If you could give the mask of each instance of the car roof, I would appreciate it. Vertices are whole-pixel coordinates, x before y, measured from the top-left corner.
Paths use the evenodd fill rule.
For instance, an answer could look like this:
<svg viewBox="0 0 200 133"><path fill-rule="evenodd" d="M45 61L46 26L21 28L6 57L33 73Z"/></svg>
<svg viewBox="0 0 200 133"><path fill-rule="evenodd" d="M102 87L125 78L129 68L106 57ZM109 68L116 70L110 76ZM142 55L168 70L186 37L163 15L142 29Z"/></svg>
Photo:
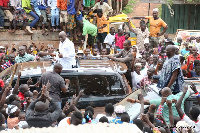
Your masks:
<svg viewBox="0 0 200 133"><path fill-rule="evenodd" d="M67 75L65 74L72 75L92 75L96 74L103 75L110 75L116 73L124 74L127 70L127 68L125 64L120 62L116 62L106 59L80 59L82 60L78 60L77 67L79 68L66 69L62 71L61 75ZM54 66L52 61L41 61L37 62L25 62L16 64L5 70L0 73L0 78L2 78L8 75L7 79L10 78L10 77L15 70L15 78L17 77L17 74L20 70L21 72L21 77L28 77L39 76L41 75L43 70L48 71L52 71ZM16 68L16 72L15 69L15 67Z"/></svg>

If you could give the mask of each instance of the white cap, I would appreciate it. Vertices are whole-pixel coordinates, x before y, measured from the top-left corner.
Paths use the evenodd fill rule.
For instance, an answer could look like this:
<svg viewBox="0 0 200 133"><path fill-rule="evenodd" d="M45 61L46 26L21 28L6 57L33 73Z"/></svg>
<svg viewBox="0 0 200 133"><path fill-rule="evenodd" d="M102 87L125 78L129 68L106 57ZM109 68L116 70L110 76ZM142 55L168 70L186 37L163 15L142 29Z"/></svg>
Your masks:
<svg viewBox="0 0 200 133"><path fill-rule="evenodd" d="M136 63L135 66L142 66L141 63Z"/></svg>
<svg viewBox="0 0 200 133"><path fill-rule="evenodd" d="M158 12L160 10L158 8L154 8L153 11Z"/></svg>
<svg viewBox="0 0 200 133"><path fill-rule="evenodd" d="M144 43L144 44L149 43L149 38L145 38Z"/></svg>
<svg viewBox="0 0 200 133"><path fill-rule="evenodd" d="M78 50L77 54L78 53L79 54L83 54L83 51L82 50Z"/></svg>
<svg viewBox="0 0 200 133"><path fill-rule="evenodd" d="M14 105L9 105L6 109L6 113L9 115L17 111L18 107Z"/></svg>
<svg viewBox="0 0 200 133"><path fill-rule="evenodd" d="M125 106L119 105L115 107L115 112L118 113L124 113L125 111Z"/></svg>

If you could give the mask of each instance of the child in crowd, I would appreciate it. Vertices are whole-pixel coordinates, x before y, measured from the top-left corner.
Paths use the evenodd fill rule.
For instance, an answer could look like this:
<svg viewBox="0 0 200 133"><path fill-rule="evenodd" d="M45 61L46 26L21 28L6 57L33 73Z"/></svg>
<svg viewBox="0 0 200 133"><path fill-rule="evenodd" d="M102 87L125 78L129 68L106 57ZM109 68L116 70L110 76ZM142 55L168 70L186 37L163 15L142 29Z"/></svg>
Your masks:
<svg viewBox="0 0 200 133"><path fill-rule="evenodd" d="M40 15L40 20L42 24L42 35L48 35L47 31L46 33L45 27L47 22L47 10L46 12L47 8L47 0L38 0L38 7L40 11L41 16L40 14L39 17Z"/></svg>
<svg viewBox="0 0 200 133"><path fill-rule="evenodd" d="M190 67L193 63L193 61L191 61L188 66L187 69L187 71L191 73L191 77L196 77L194 78L200 77L200 66L196 66L193 68L195 68L194 72L193 70L190 70Z"/></svg>
<svg viewBox="0 0 200 133"><path fill-rule="evenodd" d="M92 57L100 57L100 55L98 55L98 49L97 48L93 48L93 53L92 51L93 55Z"/></svg>
<svg viewBox="0 0 200 133"><path fill-rule="evenodd" d="M161 52L161 50L164 44L164 40L159 40L158 52Z"/></svg>
<svg viewBox="0 0 200 133"><path fill-rule="evenodd" d="M117 46L121 49L123 49L123 44L125 40L125 38L124 33L122 29L118 29L118 33L116 34L115 35L115 46Z"/></svg>
<svg viewBox="0 0 200 133"><path fill-rule="evenodd" d="M110 28L110 33L105 37L104 42L106 44L106 48L108 52L109 53L110 53L110 49L113 49L114 51L115 43L115 28L113 27Z"/></svg>
<svg viewBox="0 0 200 133"><path fill-rule="evenodd" d="M16 125L19 123L19 119L18 118L20 111L20 110L17 106L13 105L8 105L8 106L6 110L7 115L8 113L7 124L9 129L13 129L15 126Z"/></svg>
<svg viewBox="0 0 200 133"><path fill-rule="evenodd" d="M59 25L59 9L57 7L57 0L48 0L48 6L50 7L51 11L51 25L53 29L53 31L59 31L58 27Z"/></svg>
<svg viewBox="0 0 200 133"><path fill-rule="evenodd" d="M153 82L153 78L152 78L155 72L155 68L153 67L149 67L147 71L147 76L144 77L141 81L140 86L142 87L146 87L144 86L149 85Z"/></svg>
<svg viewBox="0 0 200 133"><path fill-rule="evenodd" d="M121 116L125 111L125 106L119 105L117 106L116 106L114 111L115 111L117 117L111 121L109 122L111 123L120 124L124 123L121 121Z"/></svg>
<svg viewBox="0 0 200 133"><path fill-rule="evenodd" d="M31 0L22 0L22 6L26 13L31 15L31 16L35 19L31 22L30 27L26 27L26 30L30 33L32 34L33 32L31 31L35 28L34 27L39 20L39 18L37 14L32 10L31 4Z"/></svg>
<svg viewBox="0 0 200 133"><path fill-rule="evenodd" d="M75 29L76 25L76 21L75 18L76 20L75 14L76 16L75 1L76 0L70 0L66 3L68 3L67 6L68 19L68 23L67 27L68 25L67 29L68 28L70 32L70 39L73 39L73 35L76 41L77 39L78 41L76 31Z"/></svg>
<svg viewBox="0 0 200 133"><path fill-rule="evenodd" d="M178 37L176 42L174 44L180 47L182 44L182 38L180 37Z"/></svg>
<svg viewBox="0 0 200 133"><path fill-rule="evenodd" d="M13 14L14 19L13 20L13 24L14 28L13 32L15 32L17 28L17 23L19 22L23 22L23 24L22 29L24 30L26 29L26 25L27 21L28 21L26 12L25 12L21 6L21 0L10 0L10 5L13 9L14 13ZM21 18L20 16L22 16L22 20Z"/></svg>
<svg viewBox="0 0 200 133"><path fill-rule="evenodd" d="M64 25L65 27L65 32L67 29L68 18L67 13L67 0L57 0L57 7L60 13L60 23L61 31L64 31L63 28Z"/></svg>
<svg viewBox="0 0 200 133"><path fill-rule="evenodd" d="M107 19L103 14L103 13L102 9L98 9L97 12L96 19L97 17L97 25L98 33L97 37L98 39L97 43L99 51L101 51L101 44L102 44L103 48L107 48L106 47L104 43L105 37L106 39L108 29L107 28L107 22L108 24Z"/></svg>

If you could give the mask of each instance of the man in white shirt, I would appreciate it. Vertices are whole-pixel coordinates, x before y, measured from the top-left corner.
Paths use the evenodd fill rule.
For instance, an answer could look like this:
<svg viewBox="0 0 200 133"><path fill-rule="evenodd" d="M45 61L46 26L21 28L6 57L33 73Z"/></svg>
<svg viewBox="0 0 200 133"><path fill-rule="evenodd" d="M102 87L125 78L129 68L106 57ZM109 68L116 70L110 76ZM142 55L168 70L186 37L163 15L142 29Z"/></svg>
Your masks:
<svg viewBox="0 0 200 133"><path fill-rule="evenodd" d="M59 50L60 54L58 55L59 57L58 62L59 60L59 62L63 67L63 69L68 69L72 68L72 66L76 64L75 57L75 52L74 43L68 39L66 33L63 31L62 30L59 34L60 43L59 46Z"/></svg>

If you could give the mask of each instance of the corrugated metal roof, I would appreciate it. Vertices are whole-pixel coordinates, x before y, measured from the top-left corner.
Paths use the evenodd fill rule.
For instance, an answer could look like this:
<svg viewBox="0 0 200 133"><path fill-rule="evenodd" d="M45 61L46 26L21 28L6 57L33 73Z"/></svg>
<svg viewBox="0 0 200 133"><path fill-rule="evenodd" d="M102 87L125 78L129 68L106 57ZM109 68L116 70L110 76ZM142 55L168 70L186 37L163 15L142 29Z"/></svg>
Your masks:
<svg viewBox="0 0 200 133"><path fill-rule="evenodd" d="M43 128L37 128L23 129L15 130L3 131L0 133L142 133L142 132L136 125L132 124L125 123L123 124L113 124L103 123L100 123L96 124L87 124L75 126L74 125L70 125L66 127L62 128L55 127Z"/></svg>

